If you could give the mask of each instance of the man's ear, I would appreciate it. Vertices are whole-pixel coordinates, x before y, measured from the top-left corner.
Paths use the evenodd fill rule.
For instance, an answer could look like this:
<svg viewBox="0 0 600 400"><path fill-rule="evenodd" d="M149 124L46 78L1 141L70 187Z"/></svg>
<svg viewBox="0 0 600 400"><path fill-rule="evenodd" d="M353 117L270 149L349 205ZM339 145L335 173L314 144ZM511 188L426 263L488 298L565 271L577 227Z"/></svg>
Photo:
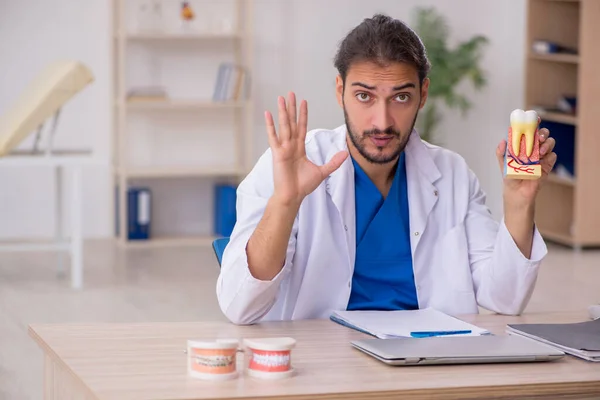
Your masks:
<svg viewBox="0 0 600 400"><path fill-rule="evenodd" d="M344 84L343 80L340 75L337 75L336 80L336 95L338 103L342 108L343 106L343 100Z"/></svg>
<svg viewBox="0 0 600 400"><path fill-rule="evenodd" d="M423 108L426 102L428 95L428 91L430 80L429 78L425 78L421 86L421 102L419 106L420 109Z"/></svg>

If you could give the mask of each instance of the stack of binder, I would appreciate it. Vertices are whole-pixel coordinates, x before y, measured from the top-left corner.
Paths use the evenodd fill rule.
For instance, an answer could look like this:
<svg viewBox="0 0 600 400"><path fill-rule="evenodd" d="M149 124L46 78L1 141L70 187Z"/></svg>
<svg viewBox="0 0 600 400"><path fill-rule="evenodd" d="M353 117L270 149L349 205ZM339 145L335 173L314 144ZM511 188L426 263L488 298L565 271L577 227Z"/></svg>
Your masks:
<svg viewBox="0 0 600 400"><path fill-rule="evenodd" d="M550 345L572 355L589 361L600 362L600 319L580 323L562 324L517 324L507 325L507 333L527 337Z"/></svg>

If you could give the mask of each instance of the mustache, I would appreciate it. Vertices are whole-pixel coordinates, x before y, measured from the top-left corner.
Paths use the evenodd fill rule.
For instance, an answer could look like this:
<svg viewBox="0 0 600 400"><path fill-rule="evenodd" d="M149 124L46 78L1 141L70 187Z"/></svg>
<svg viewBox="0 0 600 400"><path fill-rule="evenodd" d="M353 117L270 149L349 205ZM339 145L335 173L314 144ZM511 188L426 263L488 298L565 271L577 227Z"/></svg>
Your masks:
<svg viewBox="0 0 600 400"><path fill-rule="evenodd" d="M376 129L374 129L363 131L363 135L366 136L382 135L383 134L388 135L392 135L398 137L402 136L400 132L395 130L391 127L389 127L384 130Z"/></svg>

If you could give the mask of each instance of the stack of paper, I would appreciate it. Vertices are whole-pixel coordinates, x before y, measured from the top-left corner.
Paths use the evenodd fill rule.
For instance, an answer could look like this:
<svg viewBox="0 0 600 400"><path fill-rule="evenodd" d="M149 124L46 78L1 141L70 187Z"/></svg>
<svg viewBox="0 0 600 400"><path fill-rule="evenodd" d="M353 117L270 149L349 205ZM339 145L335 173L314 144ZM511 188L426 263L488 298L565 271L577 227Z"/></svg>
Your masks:
<svg viewBox="0 0 600 400"><path fill-rule="evenodd" d="M553 346L567 353L581 358L590 361L600 362L600 319L578 323L566 324L517 324L507 325L507 331L508 333L527 337Z"/></svg>
<svg viewBox="0 0 600 400"><path fill-rule="evenodd" d="M476 336L490 334L487 330L478 327L431 308L417 310L381 311L337 311L332 314L330 319L340 324L382 339L409 337L452 336Z"/></svg>

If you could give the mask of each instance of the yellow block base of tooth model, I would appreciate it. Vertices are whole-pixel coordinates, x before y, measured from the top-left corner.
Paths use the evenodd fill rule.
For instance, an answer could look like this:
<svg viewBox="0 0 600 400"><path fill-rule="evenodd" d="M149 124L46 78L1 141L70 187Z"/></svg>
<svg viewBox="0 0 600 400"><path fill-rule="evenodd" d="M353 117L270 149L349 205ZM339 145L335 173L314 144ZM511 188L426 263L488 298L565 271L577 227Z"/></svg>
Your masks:
<svg viewBox="0 0 600 400"><path fill-rule="evenodd" d="M505 160L505 177L509 179L537 179L541 178L542 174L542 168L540 164L530 165L524 165L520 164L515 160L509 156Z"/></svg>

